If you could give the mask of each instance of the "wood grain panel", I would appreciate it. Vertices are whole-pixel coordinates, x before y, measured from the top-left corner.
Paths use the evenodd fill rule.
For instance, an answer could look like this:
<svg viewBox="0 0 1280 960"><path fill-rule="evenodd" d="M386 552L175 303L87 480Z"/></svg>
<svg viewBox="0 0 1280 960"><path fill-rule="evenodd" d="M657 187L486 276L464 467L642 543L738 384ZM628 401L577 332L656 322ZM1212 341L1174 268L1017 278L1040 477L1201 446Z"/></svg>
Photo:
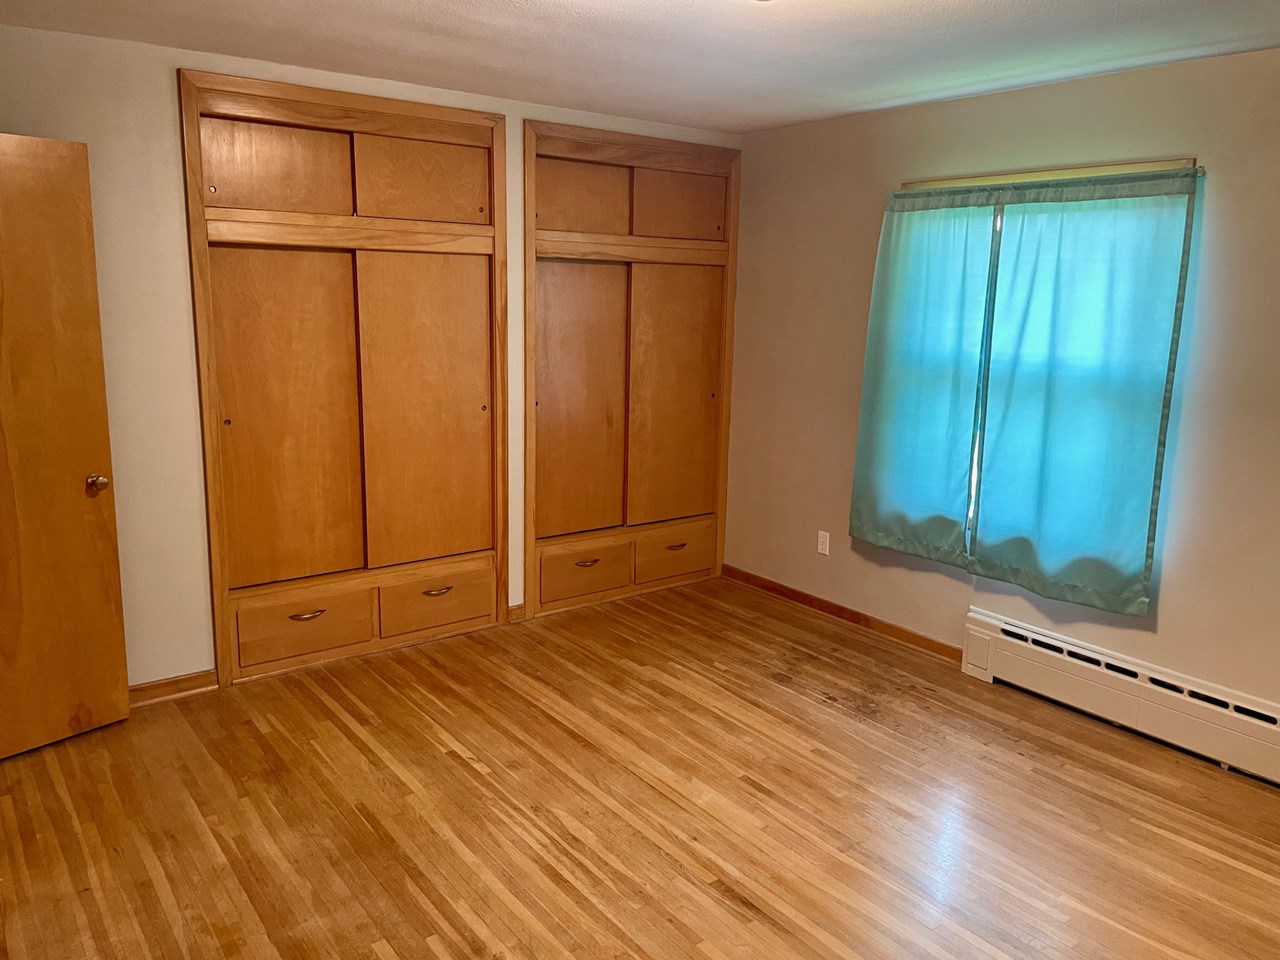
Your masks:
<svg viewBox="0 0 1280 960"><path fill-rule="evenodd" d="M726 236L725 224L727 179L723 177L671 171L636 168L634 174L634 200L633 231L638 235L709 240L724 240Z"/></svg>
<svg viewBox="0 0 1280 960"><path fill-rule="evenodd" d="M206 206L243 208L350 215L353 211L352 200L351 141L349 134L235 120L204 117L199 120L203 176L202 194Z"/></svg>
<svg viewBox="0 0 1280 960"><path fill-rule="evenodd" d="M716 558L716 524L715 519L668 526L657 530L636 532L636 566L635 583L641 584L713 569Z"/></svg>
<svg viewBox="0 0 1280 960"><path fill-rule="evenodd" d="M306 227L316 229L349 229L362 228L413 235L421 234L476 238L494 238L496 230L493 225L437 222L425 223L401 219L245 209L211 208L203 210L203 218L208 222L225 221ZM655 238L646 238L648 243L673 243Z"/></svg>
<svg viewBox="0 0 1280 960"><path fill-rule="evenodd" d="M244 119L295 127L354 132L490 148L495 127L500 120L496 115L457 110L452 112L463 119L452 120L430 115L449 110L431 105L348 94L346 104L331 102L339 92L300 87L294 87L301 99L283 99L273 96L248 95L235 92L202 89L199 96L199 112L204 116Z"/></svg>
<svg viewBox="0 0 1280 960"><path fill-rule="evenodd" d="M342 662L138 711L132 721L0 763L0 899L8 954L26 960L289 958L612 960L1271 960L1280 941L1280 790L1008 687L985 684L871 631L720 579L382 655Z"/></svg>
<svg viewBox="0 0 1280 960"><path fill-rule="evenodd" d="M281 580L364 566L364 540L352 257L350 253L214 246L210 251L212 303L211 331L220 439L226 566L231 587Z"/></svg>
<svg viewBox="0 0 1280 960"><path fill-rule="evenodd" d="M490 271L492 404L493 416L491 435L492 453L492 485L491 489L492 533L494 545L494 568L496 584L495 617L499 624L506 623L509 612L509 589L508 416L508 288L506 209L507 205L506 129L504 118L499 117L494 126L491 156L492 184L492 200L494 212L494 245Z"/></svg>
<svg viewBox="0 0 1280 960"><path fill-rule="evenodd" d="M728 244L722 242L651 237L619 237L601 234L537 230L535 238L537 256L549 259L566 259L629 263L640 262L716 265L724 265L729 261L730 252Z"/></svg>
<svg viewBox="0 0 1280 960"><path fill-rule="evenodd" d="M492 563L487 558L471 565L415 580L384 586L379 589L380 632L383 637L390 637L478 618L492 620L495 615L495 587Z"/></svg>
<svg viewBox="0 0 1280 960"><path fill-rule="evenodd" d="M623 265L538 261L536 268L536 424L538 440L536 455L536 533L540 537L618 525L623 522L627 355L627 300L628 268Z"/></svg>
<svg viewBox="0 0 1280 960"><path fill-rule="evenodd" d="M578 162L539 156L536 161L537 193L535 221L536 229L618 235L630 234L631 206L631 171L630 167Z"/></svg>
<svg viewBox="0 0 1280 960"><path fill-rule="evenodd" d="M307 86L289 83L186 69L180 69L179 75L182 82L206 97L223 94L249 98L268 98L301 106L322 106L349 113L366 113L382 115L392 119L399 117L474 126L480 129L492 128L502 123L504 117L500 114Z"/></svg>
<svg viewBox="0 0 1280 960"><path fill-rule="evenodd" d="M629 421L627 456L627 524L637 524L710 513L715 509L719 435L723 269L703 266L637 264L632 267L631 302Z"/></svg>
<svg viewBox="0 0 1280 960"><path fill-rule="evenodd" d="M632 582L633 544L629 541L564 549L550 548L542 550L540 564L540 602L547 603L594 594L626 586Z"/></svg>
<svg viewBox="0 0 1280 960"><path fill-rule="evenodd" d="M592 162L726 176L741 153L734 149L540 121L528 121L527 126L537 137L537 155Z"/></svg>
<svg viewBox="0 0 1280 960"><path fill-rule="evenodd" d="M99 321L88 155L82 144L0 134L0 758L121 719L129 712L113 489L90 491L85 484L91 474L113 479ZM8 914L0 891L0 914Z"/></svg>
<svg viewBox="0 0 1280 960"><path fill-rule="evenodd" d="M727 509L729 441L732 404L732 385L737 274L737 252L740 221L740 174L741 156L734 159L728 179L726 216L727 222L726 240L732 253L724 270L724 318L721 355L723 359L721 374L719 440L720 444L716 498L716 513L722 519L718 525L716 562L713 572L719 576L723 567Z"/></svg>
<svg viewBox="0 0 1280 960"><path fill-rule="evenodd" d="M537 314L537 274L535 217L537 204L536 151L537 138L530 120L523 123L522 179L523 193L523 214L522 261L524 314L523 319L524 348L523 353L524 392L523 399L523 504L522 543L524 616L531 618L537 615L539 582L536 545L537 457L537 331L540 323Z"/></svg>
<svg viewBox="0 0 1280 960"><path fill-rule="evenodd" d="M212 243L321 249L401 251L491 255L496 245L491 235L434 230L404 230L386 226L388 220L380 218L374 220L377 226L361 223L361 217L337 218L351 222L340 224L311 224L274 220L208 219L206 229L208 241Z"/></svg>
<svg viewBox="0 0 1280 960"><path fill-rule="evenodd" d="M296 600L266 602L262 601L241 603L238 610L239 659L242 668L363 642L377 635L374 618L374 592L367 587L328 592L317 591Z"/></svg>
<svg viewBox="0 0 1280 960"><path fill-rule="evenodd" d="M357 213L362 216L485 224L490 222L490 186L489 151L484 148L389 137L355 134L354 139Z"/></svg>
<svg viewBox="0 0 1280 960"><path fill-rule="evenodd" d="M359 252L357 258L359 296L368 555L371 567L490 548L493 544L489 259L454 255Z"/></svg>
<svg viewBox="0 0 1280 960"><path fill-rule="evenodd" d="M198 377L209 557L215 668L220 685L229 684L237 671L237 647L234 606L226 601L228 585L225 553L226 521L222 511L223 487L221 476L221 421L218 417L212 329L212 286L208 239L205 224L206 211L220 209L205 206L200 137L199 93L191 76L179 70L179 86L184 182L186 198L188 250L192 284L195 343Z"/></svg>

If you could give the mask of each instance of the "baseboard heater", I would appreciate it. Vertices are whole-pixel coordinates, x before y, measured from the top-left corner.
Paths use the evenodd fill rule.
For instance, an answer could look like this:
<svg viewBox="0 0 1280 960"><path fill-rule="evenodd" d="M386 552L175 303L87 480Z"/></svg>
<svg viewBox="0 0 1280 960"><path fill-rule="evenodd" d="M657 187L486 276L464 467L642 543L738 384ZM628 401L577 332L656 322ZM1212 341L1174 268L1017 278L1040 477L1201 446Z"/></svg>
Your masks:
<svg viewBox="0 0 1280 960"><path fill-rule="evenodd" d="M968 616L962 668L966 674L988 681L1000 680L1210 758L1226 766L1280 783L1280 706L1146 663L971 606Z"/></svg>

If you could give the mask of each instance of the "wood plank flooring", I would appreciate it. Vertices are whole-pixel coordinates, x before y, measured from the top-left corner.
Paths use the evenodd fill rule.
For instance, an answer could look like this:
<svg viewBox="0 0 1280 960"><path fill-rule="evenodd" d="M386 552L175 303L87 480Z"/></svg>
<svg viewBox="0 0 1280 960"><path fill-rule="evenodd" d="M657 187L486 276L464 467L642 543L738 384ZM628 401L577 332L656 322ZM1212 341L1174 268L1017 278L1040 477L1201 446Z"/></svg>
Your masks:
<svg viewBox="0 0 1280 960"><path fill-rule="evenodd" d="M0 904L4 958L371 958L806 960L813 958L1272 960L1280 955L1280 790L1020 693L964 678L953 665L722 579L143 708L128 722L0 763Z"/></svg>

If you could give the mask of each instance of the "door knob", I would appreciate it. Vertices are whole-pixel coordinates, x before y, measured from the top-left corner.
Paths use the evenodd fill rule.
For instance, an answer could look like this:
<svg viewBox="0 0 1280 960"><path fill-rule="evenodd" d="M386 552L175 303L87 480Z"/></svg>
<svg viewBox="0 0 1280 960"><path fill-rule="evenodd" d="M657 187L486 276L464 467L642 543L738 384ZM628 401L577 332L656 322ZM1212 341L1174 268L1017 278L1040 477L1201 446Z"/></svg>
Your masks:
<svg viewBox="0 0 1280 960"><path fill-rule="evenodd" d="M110 486L110 482L109 478L95 473L88 476L85 481L86 492L91 496L106 490Z"/></svg>

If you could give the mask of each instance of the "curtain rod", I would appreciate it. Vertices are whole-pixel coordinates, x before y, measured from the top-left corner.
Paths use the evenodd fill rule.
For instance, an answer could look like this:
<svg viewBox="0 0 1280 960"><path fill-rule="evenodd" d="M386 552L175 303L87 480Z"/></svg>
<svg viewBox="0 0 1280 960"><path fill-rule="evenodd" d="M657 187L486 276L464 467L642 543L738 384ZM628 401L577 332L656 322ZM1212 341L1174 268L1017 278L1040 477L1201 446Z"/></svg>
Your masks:
<svg viewBox="0 0 1280 960"><path fill-rule="evenodd" d="M901 189L907 190L999 184L1043 180L1073 179L1122 174L1193 168L1197 165L1196 158L1178 158L1161 160L1035 170L955 178L909 181L902 184Z"/></svg>

